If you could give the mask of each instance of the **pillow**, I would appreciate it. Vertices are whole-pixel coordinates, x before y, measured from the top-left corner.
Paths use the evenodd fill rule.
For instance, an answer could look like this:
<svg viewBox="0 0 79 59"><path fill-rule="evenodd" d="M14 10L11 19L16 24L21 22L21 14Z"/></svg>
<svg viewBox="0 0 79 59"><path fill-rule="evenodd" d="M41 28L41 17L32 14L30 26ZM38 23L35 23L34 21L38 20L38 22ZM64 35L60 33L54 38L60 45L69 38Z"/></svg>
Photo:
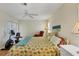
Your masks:
<svg viewBox="0 0 79 59"><path fill-rule="evenodd" d="M51 40L50 41L56 45L60 43L61 39L55 36L52 36Z"/></svg>
<svg viewBox="0 0 79 59"><path fill-rule="evenodd" d="M19 42L19 43L16 44L16 46L22 46L26 45L28 41L33 37L31 36L29 36L27 37Z"/></svg>

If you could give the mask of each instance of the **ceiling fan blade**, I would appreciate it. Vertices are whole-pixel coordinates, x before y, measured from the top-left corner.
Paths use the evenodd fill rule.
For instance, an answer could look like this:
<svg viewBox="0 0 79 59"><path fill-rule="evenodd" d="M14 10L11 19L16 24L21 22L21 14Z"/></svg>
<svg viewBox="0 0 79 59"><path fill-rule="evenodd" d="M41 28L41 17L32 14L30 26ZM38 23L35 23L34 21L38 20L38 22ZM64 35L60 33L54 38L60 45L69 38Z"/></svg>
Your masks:
<svg viewBox="0 0 79 59"><path fill-rule="evenodd" d="M22 17L29 17L33 19L34 17L33 16L28 14L27 16L26 14Z"/></svg>
<svg viewBox="0 0 79 59"><path fill-rule="evenodd" d="M22 5L27 6L27 3L21 3Z"/></svg>
<svg viewBox="0 0 79 59"><path fill-rule="evenodd" d="M28 13L28 11L26 9L24 14L26 14L22 17L27 17L27 16L33 19L34 17L32 16L38 16L38 14Z"/></svg>
<svg viewBox="0 0 79 59"><path fill-rule="evenodd" d="M29 15L26 13L22 16L25 17Z"/></svg>
<svg viewBox="0 0 79 59"><path fill-rule="evenodd" d="M29 15L29 17L34 18L32 15Z"/></svg>
<svg viewBox="0 0 79 59"><path fill-rule="evenodd" d="M38 16L38 14L29 14L31 15Z"/></svg>

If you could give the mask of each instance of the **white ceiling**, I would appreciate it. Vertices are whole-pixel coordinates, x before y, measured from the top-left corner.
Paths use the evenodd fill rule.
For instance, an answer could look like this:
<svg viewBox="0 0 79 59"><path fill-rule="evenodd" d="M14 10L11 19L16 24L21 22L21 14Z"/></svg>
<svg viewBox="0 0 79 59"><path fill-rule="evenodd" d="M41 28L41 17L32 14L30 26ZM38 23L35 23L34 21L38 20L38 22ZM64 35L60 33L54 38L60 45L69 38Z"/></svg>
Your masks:
<svg viewBox="0 0 79 59"><path fill-rule="evenodd" d="M0 3L0 10L1 10L14 17L21 20L26 20L27 18L27 20L32 18L27 17L23 17L25 12L24 10L28 10L29 13L35 13L39 15L37 16L35 16L34 19L37 20L44 20L48 18L54 14L63 4L59 3L27 3L27 6L25 6L21 3Z"/></svg>

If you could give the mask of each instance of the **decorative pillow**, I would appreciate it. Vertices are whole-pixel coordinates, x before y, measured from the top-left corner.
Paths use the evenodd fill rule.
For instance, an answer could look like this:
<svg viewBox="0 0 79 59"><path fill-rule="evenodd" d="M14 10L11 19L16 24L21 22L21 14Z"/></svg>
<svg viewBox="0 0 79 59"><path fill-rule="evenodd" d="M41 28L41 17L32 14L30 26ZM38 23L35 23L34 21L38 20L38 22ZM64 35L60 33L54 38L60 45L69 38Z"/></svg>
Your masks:
<svg viewBox="0 0 79 59"><path fill-rule="evenodd" d="M51 40L50 41L56 45L60 43L61 39L55 36L52 36Z"/></svg>
<svg viewBox="0 0 79 59"><path fill-rule="evenodd" d="M22 46L26 45L28 41L33 37L31 36L29 36L27 37L19 42L19 43L16 44L16 46Z"/></svg>

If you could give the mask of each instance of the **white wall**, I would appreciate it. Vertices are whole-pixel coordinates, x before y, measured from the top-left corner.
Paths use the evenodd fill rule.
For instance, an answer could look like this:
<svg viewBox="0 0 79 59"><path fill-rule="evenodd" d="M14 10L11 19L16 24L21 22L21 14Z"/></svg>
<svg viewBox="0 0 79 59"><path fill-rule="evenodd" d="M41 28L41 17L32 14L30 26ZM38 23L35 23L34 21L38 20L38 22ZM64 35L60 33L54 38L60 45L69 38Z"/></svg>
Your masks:
<svg viewBox="0 0 79 59"><path fill-rule="evenodd" d="M6 37L7 35L6 30L6 26L8 21L11 21L18 22L10 16L7 16L9 15L0 10L0 48L3 48L4 47L5 43L8 39Z"/></svg>
<svg viewBox="0 0 79 59"><path fill-rule="evenodd" d="M37 32L45 29L45 24L46 26L45 20L40 20L42 21L38 20L26 20L28 19L24 20L20 21L22 20L18 20L5 13L0 10L0 48L4 48L5 44L8 39L7 33L8 34L6 30L6 26L8 22L9 21L18 23L19 27L19 30L18 30L21 34L23 37L30 35L32 35L33 33L33 35Z"/></svg>
<svg viewBox="0 0 79 59"><path fill-rule="evenodd" d="M71 3L69 4L64 4L56 13L54 17L55 17L55 20L53 21L53 25L56 24L60 24L62 27L60 34L66 38L69 39L71 44L79 44L79 37L72 33L72 31L74 27L76 20L78 20L77 17L77 6L78 8L77 4L73 4Z"/></svg>
<svg viewBox="0 0 79 59"><path fill-rule="evenodd" d="M22 36L24 37L30 35L31 35L39 31L44 30L44 21L40 21L36 20L38 21L34 20L28 20L24 21L20 21L19 24L19 31L20 31Z"/></svg>

